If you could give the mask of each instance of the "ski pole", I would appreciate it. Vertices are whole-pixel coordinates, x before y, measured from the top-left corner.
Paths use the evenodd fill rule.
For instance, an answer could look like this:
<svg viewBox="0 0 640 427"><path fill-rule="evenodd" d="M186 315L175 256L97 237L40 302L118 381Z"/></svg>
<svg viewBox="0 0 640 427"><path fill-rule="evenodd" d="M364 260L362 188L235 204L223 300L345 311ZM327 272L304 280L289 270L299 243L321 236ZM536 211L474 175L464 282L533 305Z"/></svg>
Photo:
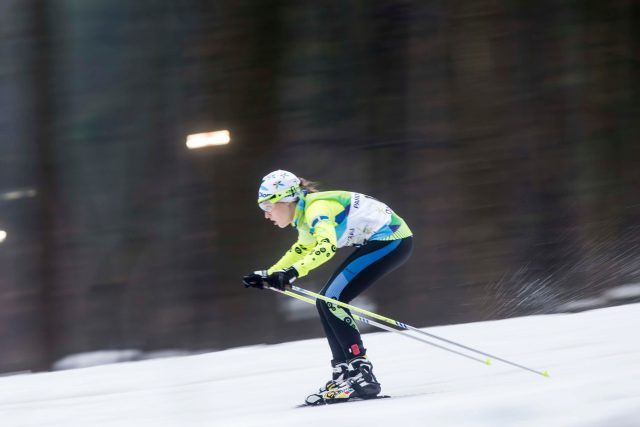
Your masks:
<svg viewBox="0 0 640 427"><path fill-rule="evenodd" d="M483 360L449 348L429 341L425 339L408 334L402 331L398 330L364 317L353 314L352 315L355 319L360 321L390 332L394 332L405 337L413 339L427 344L462 356L467 358L487 365L492 364L490 359ZM313 305L315 305L315 300L311 299L290 291L283 291L276 288L269 287L269 289L279 293L287 295Z"/></svg>
<svg viewBox="0 0 640 427"><path fill-rule="evenodd" d="M362 309L329 297L301 288L297 286L291 285L292 290L308 295L313 297L366 315L404 329L413 331L464 349L502 362L537 374L546 377L550 377L549 371L539 371L502 358L462 344L426 332L418 328L378 314L367 310Z"/></svg>

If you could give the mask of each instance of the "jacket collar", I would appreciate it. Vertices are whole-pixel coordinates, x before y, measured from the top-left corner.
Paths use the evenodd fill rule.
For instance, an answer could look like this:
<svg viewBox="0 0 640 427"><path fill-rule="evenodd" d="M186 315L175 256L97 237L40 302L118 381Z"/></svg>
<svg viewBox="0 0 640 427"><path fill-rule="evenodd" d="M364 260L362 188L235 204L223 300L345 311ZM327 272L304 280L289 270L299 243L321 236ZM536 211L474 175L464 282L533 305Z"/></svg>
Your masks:
<svg viewBox="0 0 640 427"><path fill-rule="evenodd" d="M291 224L294 228L298 228L298 226L303 217L304 213L305 205L306 201L305 198L306 194L304 194L299 197L298 203L294 212L294 218L292 223Z"/></svg>

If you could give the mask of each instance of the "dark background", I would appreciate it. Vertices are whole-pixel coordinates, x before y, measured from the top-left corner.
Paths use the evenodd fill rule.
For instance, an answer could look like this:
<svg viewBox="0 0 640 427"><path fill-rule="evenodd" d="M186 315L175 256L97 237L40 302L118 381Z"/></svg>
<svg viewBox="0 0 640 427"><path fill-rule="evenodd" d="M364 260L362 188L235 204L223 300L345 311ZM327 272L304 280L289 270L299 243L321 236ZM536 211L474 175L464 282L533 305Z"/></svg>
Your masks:
<svg viewBox="0 0 640 427"><path fill-rule="evenodd" d="M321 336L321 328L314 318L291 320L284 296L242 288L241 275L270 266L295 239L295 230L279 230L263 219L255 203L259 180L278 167L319 182L324 189L357 190L382 199L407 220L415 234L415 252L409 263L366 293L378 312L420 326L562 311L568 303L595 297L612 288L640 281L640 90L640 4L636 1L440 1L56 0L5 0L0 3L0 194L0 228L9 234L0 247L0 372L49 369L54 361L73 353L107 349L207 351L241 345ZM232 144L193 152L185 147L186 134L229 128ZM314 272L299 285L318 291L340 259Z"/></svg>

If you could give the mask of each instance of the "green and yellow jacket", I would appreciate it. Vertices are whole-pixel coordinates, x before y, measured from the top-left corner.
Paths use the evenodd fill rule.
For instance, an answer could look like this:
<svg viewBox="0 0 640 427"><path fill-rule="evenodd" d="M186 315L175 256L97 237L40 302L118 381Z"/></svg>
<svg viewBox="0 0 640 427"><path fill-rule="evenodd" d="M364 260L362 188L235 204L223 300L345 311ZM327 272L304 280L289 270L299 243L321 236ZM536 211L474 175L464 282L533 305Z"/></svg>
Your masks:
<svg viewBox="0 0 640 427"><path fill-rule="evenodd" d="M359 246L371 241L387 241L400 239L412 236L412 232L404 220L383 203L369 196L359 193L344 191L327 191L307 194L299 199L291 225L298 230L298 239L279 261L269 268L268 273L293 266L301 277L307 275L309 271L319 266L332 258L338 248L348 246Z"/></svg>

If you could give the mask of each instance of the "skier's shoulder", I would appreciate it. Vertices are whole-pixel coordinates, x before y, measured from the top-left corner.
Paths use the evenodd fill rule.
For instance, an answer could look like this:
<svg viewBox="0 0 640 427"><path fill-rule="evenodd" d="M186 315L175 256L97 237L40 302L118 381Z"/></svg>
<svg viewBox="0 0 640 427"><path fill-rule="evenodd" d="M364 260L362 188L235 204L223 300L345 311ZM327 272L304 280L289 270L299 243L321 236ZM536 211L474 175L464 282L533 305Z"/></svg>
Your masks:
<svg viewBox="0 0 640 427"><path fill-rule="evenodd" d="M353 193L349 191L337 190L331 190L329 191L322 191L310 193L305 196L306 204L308 205L316 201L324 200L335 201L348 201Z"/></svg>
<svg viewBox="0 0 640 427"><path fill-rule="evenodd" d="M310 193L306 195L306 201L307 205L315 201L320 200L330 200L337 201L343 205L347 205L355 201L357 201L363 198L369 200L378 201L378 199L374 197L360 192L341 190L333 190L331 191L325 191Z"/></svg>
<svg viewBox="0 0 640 427"><path fill-rule="evenodd" d="M314 209L319 209L339 205L344 207L350 203L352 193L347 191L335 190L330 191L325 191L310 193L305 196L305 210Z"/></svg>
<svg viewBox="0 0 640 427"><path fill-rule="evenodd" d="M323 217L325 216L331 219L344 210L346 205L347 207L350 202L351 193L346 191L335 190L331 191L326 191L310 193L305 196L305 216L308 221L312 221L319 217Z"/></svg>
<svg viewBox="0 0 640 427"><path fill-rule="evenodd" d="M327 210L335 211L334 214L347 208L364 210L379 209L380 206L387 207L384 203L373 197L363 193L341 190L335 190L331 191L326 191L311 193L307 194L305 198L305 210L307 215L312 214L316 214L318 211Z"/></svg>

